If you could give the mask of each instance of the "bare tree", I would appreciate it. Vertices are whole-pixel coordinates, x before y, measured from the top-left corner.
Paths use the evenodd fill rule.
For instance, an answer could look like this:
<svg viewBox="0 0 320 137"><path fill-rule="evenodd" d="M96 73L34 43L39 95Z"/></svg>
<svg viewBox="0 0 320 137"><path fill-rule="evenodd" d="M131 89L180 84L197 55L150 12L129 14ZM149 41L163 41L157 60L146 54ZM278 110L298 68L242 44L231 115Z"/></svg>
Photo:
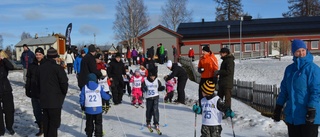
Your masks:
<svg viewBox="0 0 320 137"><path fill-rule="evenodd" d="M281 54L284 55L288 55L291 49L291 45L290 47L291 43L289 39L287 39L289 38L283 35L277 35L279 36L274 36L276 37L272 40L275 41L279 42L279 45L273 48L278 51L279 51L279 62L281 59Z"/></svg>
<svg viewBox="0 0 320 137"><path fill-rule="evenodd" d="M244 16L242 7L244 6L241 4L241 0L213 0L219 5L216 8L216 21L236 20L240 20L238 19L242 16Z"/></svg>
<svg viewBox="0 0 320 137"><path fill-rule="evenodd" d="M165 6L163 7L161 7L162 12L161 19L160 19L162 24L168 28L173 30L176 31L178 25L183 22L191 22L192 20L192 10L187 10L187 8L186 8L188 0L168 0Z"/></svg>
<svg viewBox="0 0 320 137"><path fill-rule="evenodd" d="M8 45L5 50L5 53L8 55L9 59L12 59L12 54L13 56L12 49L11 45Z"/></svg>
<svg viewBox="0 0 320 137"><path fill-rule="evenodd" d="M0 49L3 49L3 38L1 34L0 35Z"/></svg>
<svg viewBox="0 0 320 137"><path fill-rule="evenodd" d="M319 16L320 14L320 1L318 0L287 0L290 6L288 6L289 11L284 13L282 13L283 17L292 17L309 16Z"/></svg>
<svg viewBox="0 0 320 137"><path fill-rule="evenodd" d="M21 40L29 38L32 38L31 34L27 32L22 32L21 36Z"/></svg>
<svg viewBox="0 0 320 137"><path fill-rule="evenodd" d="M117 5L116 8L116 19L113 24L114 24L113 28L115 33L115 37L117 40L124 41L128 41L129 46L132 47L134 46L137 47L138 43L137 37L145 32L149 29L149 22L150 20L148 15L147 14L147 7L144 5L143 0L119 0Z"/></svg>

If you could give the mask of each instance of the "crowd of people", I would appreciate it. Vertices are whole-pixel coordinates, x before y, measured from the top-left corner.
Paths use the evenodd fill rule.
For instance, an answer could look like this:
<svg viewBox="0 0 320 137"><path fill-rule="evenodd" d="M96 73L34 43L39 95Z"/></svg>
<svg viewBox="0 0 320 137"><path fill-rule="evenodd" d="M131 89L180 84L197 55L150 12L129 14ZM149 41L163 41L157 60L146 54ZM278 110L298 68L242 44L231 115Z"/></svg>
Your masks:
<svg viewBox="0 0 320 137"><path fill-rule="evenodd" d="M122 104L122 100L123 96L126 92L131 98L131 105L137 107L146 107L146 126L151 129L151 121L153 116L153 124L156 130L159 130L159 92L166 91L165 103L185 104L185 87L188 79L188 75L185 69L176 62L177 51L173 45L173 51L174 61L166 60L165 50L161 42L156 50L157 62L165 65L172 72L164 77L165 84L162 84L158 76L158 67L155 60L154 47L149 48L145 57L134 48L131 50L128 46L126 56L126 60L128 64L122 59L122 54L116 53L113 58L109 58L108 54L103 53L93 45L84 48L78 53L74 54L71 50L67 50L64 57L67 68L67 74L65 68L58 64L59 56L57 50L51 47L45 56L44 50L39 46L34 52L30 51L27 45L23 45L24 51L21 56L21 60L23 65L23 78L25 82L25 93L31 100L34 116L39 129L35 136L58 137L58 131L61 121L61 114L62 106L68 90L68 74L76 73L80 93L79 98L80 109L86 114L86 125L85 132L88 137L96 136L99 137L103 136L102 117L103 112L107 113L110 108L111 101L116 106ZM282 112L285 116L285 121L288 127L288 133L290 137L307 135L309 137L314 137L318 136L318 126L320 122L319 84L320 69L313 61L313 57L302 40L294 40L292 43L293 63L286 68L284 77L281 83L281 91L279 95L273 117L274 121L280 121ZM221 48L219 52L222 60L220 67L217 59L208 46L202 46L202 54L198 64L198 71L201 75L198 91L198 101L192 108L195 113L202 115L202 119L201 136L221 136L222 127L221 120L228 117L232 119L235 115L231 108L231 93L233 86L233 81L235 65L235 58L228 48ZM12 90L8 77L8 71L13 69L13 67L4 51L0 50L0 99L1 107L0 112L3 116L0 117L0 136L5 135L5 129L12 135L16 133L13 129L14 117L14 104ZM177 99L173 100L175 85L178 94ZM139 67L133 71L130 68L132 59L132 64ZM189 57L193 60L194 54ZM219 90L215 91L218 84ZM142 105L145 98L145 106Z"/></svg>

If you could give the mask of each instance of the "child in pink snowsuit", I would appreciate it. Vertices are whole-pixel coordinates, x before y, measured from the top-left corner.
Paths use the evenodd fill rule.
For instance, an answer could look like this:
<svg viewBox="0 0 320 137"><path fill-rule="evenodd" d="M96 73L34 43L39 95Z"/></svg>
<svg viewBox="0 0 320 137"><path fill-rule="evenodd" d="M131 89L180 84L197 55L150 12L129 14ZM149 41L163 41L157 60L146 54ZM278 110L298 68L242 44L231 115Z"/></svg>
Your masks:
<svg viewBox="0 0 320 137"><path fill-rule="evenodd" d="M137 107L139 104L139 106L143 103L142 94L141 85L144 81L144 77L142 75L141 77L140 71L141 70L137 69L134 74L130 79L130 83L132 83L132 105L135 105ZM136 104L137 102L138 104Z"/></svg>
<svg viewBox="0 0 320 137"><path fill-rule="evenodd" d="M173 90L174 92L174 87L176 84L177 83L176 78L171 78L173 79L168 80L165 85L166 85L166 95L164 99L166 103L170 102L171 104L172 100L173 96L174 96L174 94Z"/></svg>

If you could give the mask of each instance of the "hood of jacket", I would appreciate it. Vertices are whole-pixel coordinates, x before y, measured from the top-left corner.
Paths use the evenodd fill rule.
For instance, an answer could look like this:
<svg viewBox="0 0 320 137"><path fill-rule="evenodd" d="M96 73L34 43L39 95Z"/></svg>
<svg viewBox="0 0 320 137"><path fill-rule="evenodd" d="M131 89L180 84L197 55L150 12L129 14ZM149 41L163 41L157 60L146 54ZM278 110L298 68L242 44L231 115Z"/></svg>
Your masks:
<svg viewBox="0 0 320 137"><path fill-rule="evenodd" d="M313 57L309 51L307 51L307 53L305 57L297 57L293 56L294 65L299 71L302 67L303 69L303 67L306 63L310 63L313 62Z"/></svg>

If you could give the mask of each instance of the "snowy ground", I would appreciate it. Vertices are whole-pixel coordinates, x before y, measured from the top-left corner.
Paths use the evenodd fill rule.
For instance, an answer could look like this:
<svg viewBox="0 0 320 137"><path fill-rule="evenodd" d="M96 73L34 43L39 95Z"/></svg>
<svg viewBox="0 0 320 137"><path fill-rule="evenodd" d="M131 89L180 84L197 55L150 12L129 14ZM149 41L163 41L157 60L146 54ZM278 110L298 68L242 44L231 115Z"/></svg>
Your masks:
<svg viewBox="0 0 320 137"><path fill-rule="evenodd" d="M121 137L125 136L129 137L158 136L156 133L149 133L147 129L142 124L144 121L145 109L141 108L135 108L130 105L130 98L125 94L123 104L116 106L112 106L108 113L104 115L103 127L107 137ZM232 99L232 107L236 115L233 119L234 125L234 130L237 137L287 137L287 131L284 122L275 123L271 118L265 117L255 110L235 99ZM258 83L277 84L281 81L285 67L292 62L292 57L285 57L281 61L270 59L244 60L240 63L236 62L235 78L250 81L255 81ZM161 93L159 106L160 110L160 120L162 136L173 137L193 137L195 126L195 116L190 106L167 104L161 103L165 93ZM13 71L8 75L13 89L15 106L16 107L14 128L16 132L15 137L33 137L37 130L32 111L30 99L25 96L23 85L22 72L18 71ZM84 131L80 132L81 123L82 119L79 104L79 90L77 85L77 81L74 74L68 75L69 79L69 90L63 106L61 127L59 129L59 136L64 137L85 137ZM185 91L187 99L197 99L198 84L188 80ZM233 137L231 119L225 119L222 124L223 129L222 134L223 137ZM162 77L171 72L163 65L159 65L159 77L163 82ZM200 136L201 120L201 116L197 115L196 130L197 136ZM320 58L316 57L317 64L320 64ZM85 124L83 120L83 129ZM163 127L166 123L167 127ZM140 130L142 126L144 130Z"/></svg>

